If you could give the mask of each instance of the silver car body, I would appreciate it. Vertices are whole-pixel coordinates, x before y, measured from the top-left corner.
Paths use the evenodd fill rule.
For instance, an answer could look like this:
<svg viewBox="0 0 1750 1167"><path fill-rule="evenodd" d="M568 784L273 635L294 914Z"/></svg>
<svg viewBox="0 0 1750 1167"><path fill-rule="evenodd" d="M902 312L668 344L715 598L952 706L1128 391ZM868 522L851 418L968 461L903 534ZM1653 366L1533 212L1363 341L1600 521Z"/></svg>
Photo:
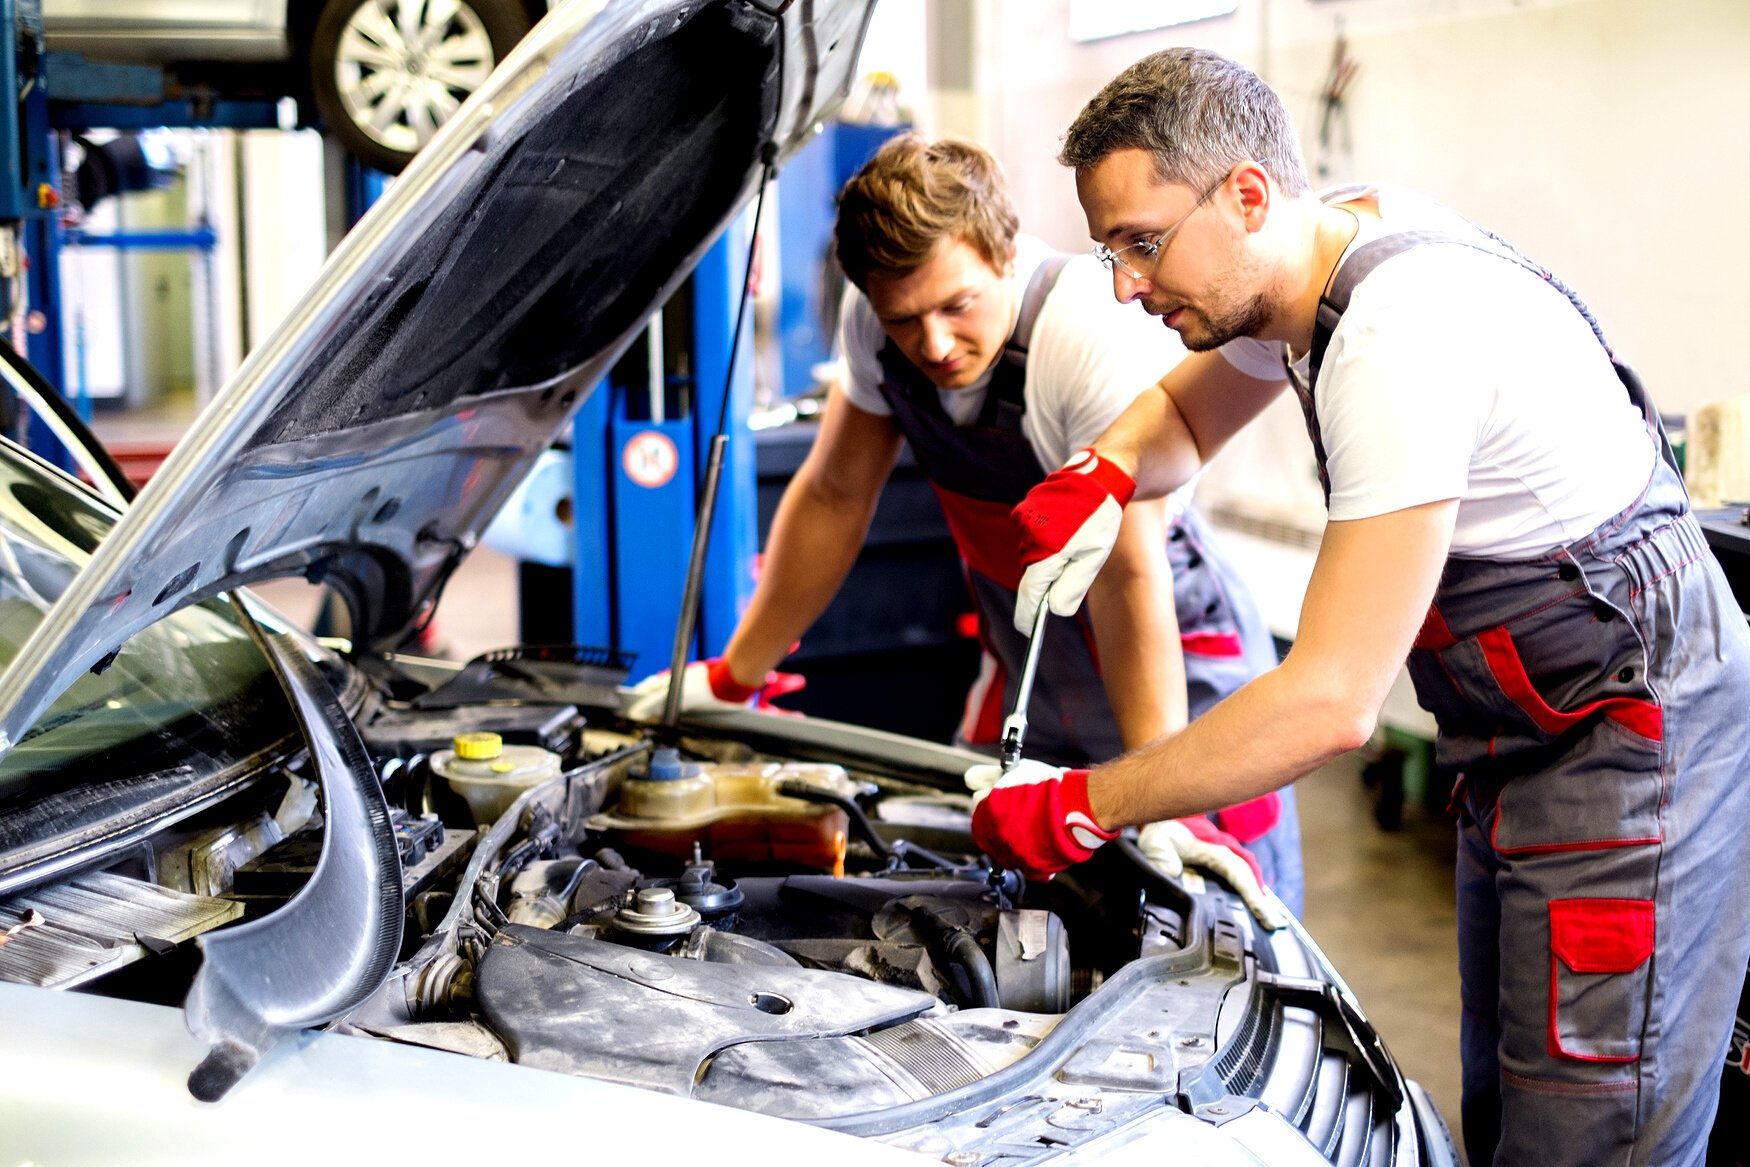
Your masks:
<svg viewBox="0 0 1750 1167"><path fill-rule="evenodd" d="M44 33L50 50L85 53L97 57L120 55L125 59L173 60L186 59L235 60L268 60L284 58L290 53L285 0L43 0Z"/></svg>

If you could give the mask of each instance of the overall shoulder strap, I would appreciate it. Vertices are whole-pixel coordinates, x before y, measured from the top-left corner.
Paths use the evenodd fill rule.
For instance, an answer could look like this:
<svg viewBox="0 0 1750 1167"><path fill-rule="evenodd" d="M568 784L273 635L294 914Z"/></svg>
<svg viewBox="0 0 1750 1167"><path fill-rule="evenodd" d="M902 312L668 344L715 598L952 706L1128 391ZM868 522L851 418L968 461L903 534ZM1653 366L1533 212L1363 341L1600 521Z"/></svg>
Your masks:
<svg viewBox="0 0 1750 1167"><path fill-rule="evenodd" d="M1580 297L1549 270L1531 260L1499 236L1478 228L1474 235L1437 231L1410 231L1384 236L1362 246L1341 265L1329 290L1318 306L1307 381L1308 394L1316 386L1322 361L1336 327L1349 306L1356 287L1383 262L1412 248L1430 244L1448 244L1472 248L1516 265L1539 277L1563 295L1586 323L1616 370L1630 401L1640 410L1664 460L1675 470L1676 459L1660 417L1639 378L1616 357L1595 316Z"/></svg>
<svg viewBox="0 0 1750 1167"><path fill-rule="evenodd" d="M1035 269L1022 296L1015 325L994 371L980 423L999 426L1018 425L1019 417L1024 411L1025 366L1033 332L1045 302L1071 257L1055 252Z"/></svg>

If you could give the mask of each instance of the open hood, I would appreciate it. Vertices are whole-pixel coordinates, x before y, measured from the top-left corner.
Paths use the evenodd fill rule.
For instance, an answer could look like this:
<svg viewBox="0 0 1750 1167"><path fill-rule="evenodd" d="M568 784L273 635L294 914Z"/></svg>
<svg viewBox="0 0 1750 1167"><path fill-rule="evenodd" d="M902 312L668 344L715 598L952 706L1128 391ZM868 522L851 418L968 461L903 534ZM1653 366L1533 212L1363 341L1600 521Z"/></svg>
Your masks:
<svg viewBox="0 0 1750 1167"><path fill-rule="evenodd" d="M546 17L436 137L331 256L314 286L211 404L0 677L0 755L77 676L167 613L243 584L296 573L337 587L351 603L359 643L386 648L418 620L506 498L656 308L664 302L758 186L766 157L782 162L847 92L873 0L569 0Z"/></svg>

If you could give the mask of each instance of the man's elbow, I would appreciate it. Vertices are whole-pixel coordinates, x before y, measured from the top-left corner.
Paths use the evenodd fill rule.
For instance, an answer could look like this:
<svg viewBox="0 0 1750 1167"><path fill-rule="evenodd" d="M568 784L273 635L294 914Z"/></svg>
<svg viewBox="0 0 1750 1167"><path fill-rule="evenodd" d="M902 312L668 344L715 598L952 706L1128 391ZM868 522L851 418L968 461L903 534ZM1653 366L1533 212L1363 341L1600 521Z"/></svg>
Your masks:
<svg viewBox="0 0 1750 1167"><path fill-rule="evenodd" d="M1333 758L1362 747L1370 741L1377 727L1378 709L1369 709L1352 700L1334 702L1325 721L1327 738L1325 744L1328 755Z"/></svg>
<svg viewBox="0 0 1750 1167"><path fill-rule="evenodd" d="M1368 744L1376 729L1382 699L1377 700L1365 686L1357 686L1352 679L1336 673L1308 676L1305 670L1295 670L1285 663L1283 680L1288 682L1297 695L1310 734L1315 739L1317 752L1328 760Z"/></svg>

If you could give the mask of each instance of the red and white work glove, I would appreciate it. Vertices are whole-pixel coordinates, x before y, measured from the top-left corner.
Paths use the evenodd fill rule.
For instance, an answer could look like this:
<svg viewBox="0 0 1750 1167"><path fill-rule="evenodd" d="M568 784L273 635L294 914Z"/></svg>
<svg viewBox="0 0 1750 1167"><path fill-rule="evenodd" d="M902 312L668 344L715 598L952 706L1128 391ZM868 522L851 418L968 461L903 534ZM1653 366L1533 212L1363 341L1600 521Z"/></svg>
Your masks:
<svg viewBox="0 0 1750 1167"><path fill-rule="evenodd" d="M769 673L763 686L749 687L738 682L720 657L688 664L683 671L680 706L680 713L687 714L742 707L757 696L762 706L771 698L803 688L803 679L795 674ZM632 687L625 715L631 720L656 721L663 716L670 676L668 669L642 679Z"/></svg>
<svg viewBox="0 0 1750 1167"><path fill-rule="evenodd" d="M1070 770L1024 759L1005 775L996 763L972 766L963 778L973 795L972 835L975 843L1001 867L1018 868L1031 877L1047 877L1088 859L1098 847L1118 836L1095 822L1088 803L1086 770Z"/></svg>
<svg viewBox="0 0 1750 1167"><path fill-rule="evenodd" d="M1236 892L1264 929L1275 930L1288 922L1287 910L1279 899L1264 886L1261 869L1255 857L1233 836L1219 829L1205 816L1190 816L1186 818L1151 823L1141 829L1137 841L1138 848L1163 874L1176 879L1182 877L1185 867L1198 867L1213 873Z"/></svg>
<svg viewBox="0 0 1750 1167"><path fill-rule="evenodd" d="M1052 612L1065 617L1075 614L1118 536L1123 510L1136 490L1135 480L1089 447L1073 454L1063 467L1044 478L1010 513L1019 531L1020 560L1023 569L1013 621L1019 631L1029 633L1041 601L1048 598Z"/></svg>

